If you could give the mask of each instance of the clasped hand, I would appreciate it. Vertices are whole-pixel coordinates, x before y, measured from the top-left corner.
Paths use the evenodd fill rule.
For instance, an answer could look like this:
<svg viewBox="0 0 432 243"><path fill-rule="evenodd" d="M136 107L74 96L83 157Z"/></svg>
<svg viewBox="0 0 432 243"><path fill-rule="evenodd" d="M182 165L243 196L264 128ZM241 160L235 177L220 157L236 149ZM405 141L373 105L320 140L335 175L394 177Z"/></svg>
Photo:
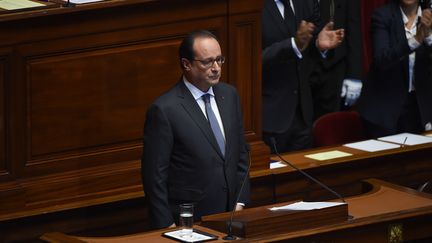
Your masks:
<svg viewBox="0 0 432 243"><path fill-rule="evenodd" d="M426 9L422 11L422 15L419 26L418 27L417 32L415 37L418 42L422 43L428 36L432 34L432 10L430 9Z"/></svg>
<svg viewBox="0 0 432 243"><path fill-rule="evenodd" d="M343 40L344 36L344 29L333 30L334 24L333 22L329 22L320 32L317 39L316 44L319 50L322 51L333 49L337 47ZM313 23L302 20L300 24L296 33L295 42L299 50L303 52L308 46L313 37L313 33L315 29L315 25Z"/></svg>
<svg viewBox="0 0 432 243"><path fill-rule="evenodd" d="M315 25L313 23L307 22L303 20L300 24L296 33L295 39L295 43L296 43L298 49L302 52L307 48L313 36L312 34L315 29Z"/></svg>

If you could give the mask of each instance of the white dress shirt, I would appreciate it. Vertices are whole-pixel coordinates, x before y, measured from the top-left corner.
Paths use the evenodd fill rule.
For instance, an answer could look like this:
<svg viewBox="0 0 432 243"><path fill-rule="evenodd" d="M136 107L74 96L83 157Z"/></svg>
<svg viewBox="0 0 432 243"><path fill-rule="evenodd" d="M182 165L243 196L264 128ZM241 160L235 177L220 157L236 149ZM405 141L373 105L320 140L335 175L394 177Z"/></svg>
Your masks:
<svg viewBox="0 0 432 243"><path fill-rule="evenodd" d="M295 38L293 36L291 39L291 42L293 49L294 52L299 59L302 59L302 55L295 42ZM284 13L285 7L283 3L279 0L274 0L282 17L285 18ZM290 0L290 4L293 12L295 15L295 10L293 2L293 0Z"/></svg>
<svg viewBox="0 0 432 243"><path fill-rule="evenodd" d="M202 91L192 84L184 77L183 76L183 80L186 86L189 90L205 116L207 119L207 116L205 108L205 103L203 99L202 100L202 95L206 94L210 94L210 104L213 111L215 115L222 132L222 134L225 140L225 134L223 124L221 118L215 98L215 96L212 87L210 87L208 91L206 93Z"/></svg>
<svg viewBox="0 0 432 243"><path fill-rule="evenodd" d="M414 51L416 49L421 45L415 38L415 36L417 32L417 28L419 17L423 16L422 15L422 11L419 5L417 12L417 16L415 20L412 25L413 26L406 26L409 20L404 12L401 7L400 9L402 14L403 21L405 25L405 30L406 38L407 38L410 49ZM417 53L413 52L409 55L409 85L408 92L414 91L415 90L414 83L414 74L415 58L416 54ZM432 34L425 39L425 41L426 45L431 46L432 44Z"/></svg>

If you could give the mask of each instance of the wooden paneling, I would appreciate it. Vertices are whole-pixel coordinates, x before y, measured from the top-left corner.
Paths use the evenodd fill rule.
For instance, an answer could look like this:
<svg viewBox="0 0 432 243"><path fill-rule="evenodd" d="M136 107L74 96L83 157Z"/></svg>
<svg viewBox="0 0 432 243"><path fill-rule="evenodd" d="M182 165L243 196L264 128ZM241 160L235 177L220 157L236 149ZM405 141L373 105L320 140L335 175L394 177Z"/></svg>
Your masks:
<svg viewBox="0 0 432 243"><path fill-rule="evenodd" d="M229 80L238 88L241 99L242 106L244 107L243 111L245 131L249 141L258 140L261 136L261 99L255 99L261 96L261 41L261 29L258 23L260 23L260 13L248 14L230 17L230 36L229 40L231 53L229 57L230 65L230 73Z"/></svg>
<svg viewBox="0 0 432 243"><path fill-rule="evenodd" d="M11 52L12 52L10 48L0 48L0 182L7 182L12 180L13 176L14 165L11 159L10 143L11 139L11 128L12 120L10 115L11 113L10 101L11 97L10 87L11 83Z"/></svg>
<svg viewBox="0 0 432 243"><path fill-rule="evenodd" d="M66 55L53 56L33 59L28 62L28 93L29 103L28 112L29 128L29 143L28 160L33 160L54 155L61 156L66 152L82 153L83 150L90 151L112 145L119 146L141 142L145 111L148 105L165 90L169 89L179 78L179 71L169 72L165 70L178 70L178 60L171 57L176 56L179 40L175 39L121 47L117 47Z"/></svg>
<svg viewBox="0 0 432 243"><path fill-rule="evenodd" d="M163 25L159 26L157 33L147 28L130 29L123 31L91 35L85 37L64 39L19 46L19 51L26 63L26 75L27 119L27 153L24 174L37 175L74 169L83 167L83 161L86 161L85 167L113 163L130 160L138 160L141 154L142 131L147 107L155 98L175 84L181 78L177 53L181 38L193 29L190 25L209 28L223 38L227 35L223 29L227 22L222 18L210 18L205 20Z"/></svg>
<svg viewBox="0 0 432 243"><path fill-rule="evenodd" d="M5 68L6 62L5 58L0 56L0 175L5 174L7 173L6 160L6 123L5 102Z"/></svg>
<svg viewBox="0 0 432 243"><path fill-rule="evenodd" d="M180 41L188 32L198 29L207 29L215 33L228 60L223 69L222 80L237 87L241 98L247 139L251 143L255 166L269 160L269 150L260 140L261 126L260 15L262 0L240 0L212 1L190 0L112 0L93 4L78 5L72 8L58 8L0 15L0 216L0 226L2 221L16 222L13 228L16 233L20 231L21 218L49 213L53 214L49 224L34 226L31 233L25 229L29 236L49 231L43 227L51 227L63 210L79 210L79 208L142 198L140 162L145 114L150 103L178 81L181 73L177 52ZM93 223L72 230L88 232L101 226ZM116 218L108 218L103 226L117 224ZM80 215L73 223L85 221L85 215ZM0 235L9 233L5 229Z"/></svg>

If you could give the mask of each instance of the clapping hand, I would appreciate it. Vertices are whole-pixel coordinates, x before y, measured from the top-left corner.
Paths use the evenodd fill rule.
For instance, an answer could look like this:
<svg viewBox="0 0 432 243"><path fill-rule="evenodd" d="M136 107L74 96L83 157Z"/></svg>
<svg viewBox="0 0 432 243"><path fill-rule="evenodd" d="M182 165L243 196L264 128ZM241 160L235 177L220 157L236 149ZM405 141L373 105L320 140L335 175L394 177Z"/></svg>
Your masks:
<svg viewBox="0 0 432 243"><path fill-rule="evenodd" d="M320 32L318 36L317 42L316 44L319 50L322 51L333 49L337 47L343 40L344 36L344 29L333 30L334 26L334 22L330 22L326 24L326 25Z"/></svg>
<svg viewBox="0 0 432 243"><path fill-rule="evenodd" d="M312 34L315 29L315 25L313 23L307 22L303 20L300 24L296 33L295 39L295 43L296 43L298 49L302 52L307 48L313 36Z"/></svg>
<svg viewBox="0 0 432 243"><path fill-rule="evenodd" d="M422 15L419 26L418 27L417 32L415 37L418 42L422 43L426 37L427 38L432 32L432 10L430 9L425 9L422 11Z"/></svg>

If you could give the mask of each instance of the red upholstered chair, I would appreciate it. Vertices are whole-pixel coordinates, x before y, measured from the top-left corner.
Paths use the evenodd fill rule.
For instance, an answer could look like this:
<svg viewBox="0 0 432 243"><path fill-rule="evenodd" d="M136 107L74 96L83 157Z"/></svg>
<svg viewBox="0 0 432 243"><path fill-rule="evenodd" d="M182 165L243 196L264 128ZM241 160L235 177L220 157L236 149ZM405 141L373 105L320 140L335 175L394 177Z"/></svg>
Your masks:
<svg viewBox="0 0 432 243"><path fill-rule="evenodd" d="M317 119L313 125L313 129L314 143L316 147L322 146L326 146L335 145L357 141L366 139L365 133L360 115L354 111L340 111L326 114Z"/></svg>

